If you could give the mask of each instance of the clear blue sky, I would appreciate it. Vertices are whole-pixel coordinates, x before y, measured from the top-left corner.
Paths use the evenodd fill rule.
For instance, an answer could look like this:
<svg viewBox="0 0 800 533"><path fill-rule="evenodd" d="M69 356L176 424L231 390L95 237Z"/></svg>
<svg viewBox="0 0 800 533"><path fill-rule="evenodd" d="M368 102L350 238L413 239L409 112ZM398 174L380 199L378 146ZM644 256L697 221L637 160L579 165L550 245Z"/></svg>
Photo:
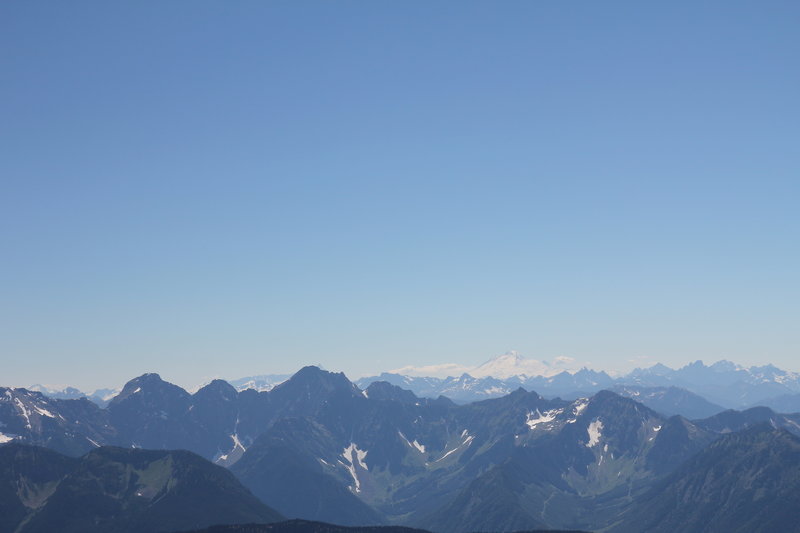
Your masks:
<svg viewBox="0 0 800 533"><path fill-rule="evenodd" d="M627 369L633 359L677 366L696 359L775 364L800 371L800 3L794 2L123 2L7 2L0 5L0 354L3 384L65 383L87 388L118 384L149 370L185 386L210 378L293 371L310 362L354 376L408 364L477 363L510 349L541 360L565 354L600 368Z"/></svg>

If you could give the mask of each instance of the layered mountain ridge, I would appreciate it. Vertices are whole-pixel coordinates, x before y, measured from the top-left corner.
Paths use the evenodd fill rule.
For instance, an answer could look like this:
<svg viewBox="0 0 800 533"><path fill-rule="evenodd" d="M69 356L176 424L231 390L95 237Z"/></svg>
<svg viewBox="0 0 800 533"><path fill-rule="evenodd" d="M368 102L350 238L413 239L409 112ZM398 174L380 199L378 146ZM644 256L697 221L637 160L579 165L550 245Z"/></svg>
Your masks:
<svg viewBox="0 0 800 533"><path fill-rule="evenodd" d="M615 526L637 500L720 437L765 424L800 434L800 415L779 414L767 408L725 412L692 421L680 416L668 416L610 390L574 399L549 399L520 387L502 397L459 406L445 397L428 399L386 382L375 382L363 390L342 375L308 367L268 391L238 390L222 380L214 381L193 394L162 380L157 374L146 374L130 381L105 410L85 399L59 401L25 389L0 389L0 421L6 440L47 446L77 457L109 444L126 448L187 449L226 467L259 499L286 517L354 525L400 524L444 532L554 528L591 530Z"/></svg>
<svg viewBox="0 0 800 533"><path fill-rule="evenodd" d="M576 398L605 389L613 389L622 394L632 396L643 395L638 400L656 409L661 409L670 414L680 414L691 417L710 415L728 408L738 409L760 405L769 406L783 412L800 412L800 374L779 369L773 365L754 366L747 368L725 360L709 365L696 361L678 369L672 369L659 363L647 368L638 368L625 375L613 377L606 372L583 368L574 370L525 358L513 351L496 357L473 369L460 367L464 372L446 377L420 375L427 367L416 369L409 367L357 380L358 386L365 387L374 381L386 381L413 391L420 397L436 397L443 395L461 403L465 403L504 395L521 386L549 397ZM679 391L683 398L676 397Z"/></svg>
<svg viewBox="0 0 800 533"><path fill-rule="evenodd" d="M709 365L697 361L675 370L658 363L646 369L638 368L627 374L613 377L607 373L586 368L573 369L569 358L559 358L551 363L528 359L514 351L490 359L477 367L458 365L435 365L424 367L409 367L358 379L355 383L363 390L376 381L385 381L411 391L423 398L447 397L457 403L466 403L504 396L519 387L537 391L547 397L573 399L607 389L632 398L666 415L679 414L688 418L701 418L729 409L740 409L758 406L767 406L778 412L800 412L800 374L779 369L773 365L745 367L725 360ZM40 392L53 399L72 399L87 397L102 408L122 392L103 388L88 395L72 387L34 385L27 390ZM287 374L264 374L229 380L229 384L239 392L252 389L258 392L268 392L291 377ZM426 371L436 374L446 371L462 371L447 377L423 376ZM190 389L195 393L206 385Z"/></svg>

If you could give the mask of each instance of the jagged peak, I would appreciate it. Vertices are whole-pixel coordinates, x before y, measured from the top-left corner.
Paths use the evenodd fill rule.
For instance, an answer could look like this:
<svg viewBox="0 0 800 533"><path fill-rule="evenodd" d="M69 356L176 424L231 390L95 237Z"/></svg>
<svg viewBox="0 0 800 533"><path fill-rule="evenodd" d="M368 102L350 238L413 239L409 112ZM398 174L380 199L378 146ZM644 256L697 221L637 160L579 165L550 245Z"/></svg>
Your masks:
<svg viewBox="0 0 800 533"><path fill-rule="evenodd" d="M127 388L131 386L138 386L148 384L155 384L166 383L161 377L158 373L145 373L128 381L123 388L123 392Z"/></svg>

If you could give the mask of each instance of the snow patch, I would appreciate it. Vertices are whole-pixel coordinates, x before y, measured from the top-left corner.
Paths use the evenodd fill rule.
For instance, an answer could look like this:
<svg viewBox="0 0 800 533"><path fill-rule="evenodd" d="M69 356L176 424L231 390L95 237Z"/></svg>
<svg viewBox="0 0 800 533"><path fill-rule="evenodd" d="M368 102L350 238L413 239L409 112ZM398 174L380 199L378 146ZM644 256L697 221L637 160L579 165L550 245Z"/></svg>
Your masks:
<svg viewBox="0 0 800 533"><path fill-rule="evenodd" d="M433 462L438 462L444 459L453 453L457 451L460 447L460 445L452 450L448 451L440 458Z"/></svg>
<svg viewBox="0 0 800 533"><path fill-rule="evenodd" d="M653 431L656 432L660 431L662 427L663 426L659 425L653 427Z"/></svg>
<svg viewBox="0 0 800 533"><path fill-rule="evenodd" d="M537 407L535 413L531 412L527 414L526 423L532 431L537 425L554 421L557 415L563 412L563 409L557 409L546 411L542 414Z"/></svg>
<svg viewBox="0 0 800 533"><path fill-rule="evenodd" d="M52 413L45 409L37 406L33 406L34 410L36 410L40 415L45 416L51 418L56 418Z"/></svg>
<svg viewBox="0 0 800 533"><path fill-rule="evenodd" d="M400 430L399 432L398 430L398 434L405 443L410 447L414 446L411 443Z"/></svg>
<svg viewBox="0 0 800 533"><path fill-rule="evenodd" d="M233 447L225 454L219 454L214 460L215 463L220 464L224 464L232 454L234 457L230 460L233 462L237 460L246 450L246 447L239 441L238 433L233 433L230 437L233 443ZM238 425L238 418L237 420L237 427Z"/></svg>
<svg viewBox="0 0 800 533"><path fill-rule="evenodd" d="M368 452L358 448L356 444L351 442L350 445L343 450L342 457L348 461L349 465L341 461L340 462L347 468L354 480L354 487L355 492L360 492L361 483L358 477L356 467L357 465L365 470L369 470L364 460L366 457Z"/></svg>
<svg viewBox="0 0 800 533"><path fill-rule="evenodd" d="M425 453L425 446L417 441L416 439L412 442L408 440L402 432L398 431L398 434L402 439L409 447L417 449L421 453Z"/></svg>
<svg viewBox="0 0 800 533"><path fill-rule="evenodd" d="M15 402L20 410L20 411L26 420L26 429L32 429L28 410L26 408L19 398L14 398Z"/></svg>
<svg viewBox="0 0 800 533"><path fill-rule="evenodd" d="M598 444L602 435L601 436L601 432L603 428L603 424L600 419L596 419L590 423L587 429L589 440L585 447L592 447Z"/></svg>
<svg viewBox="0 0 800 533"><path fill-rule="evenodd" d="M589 404L589 400L586 398L581 398L575 401L573 411L574 416L577 417L582 413Z"/></svg>
<svg viewBox="0 0 800 533"><path fill-rule="evenodd" d="M470 435L467 430L464 430L461 435L462 440L461 444L460 444L451 450L447 451L443 456L433 462L437 462L441 461L450 455L454 453L463 447L469 446L474 439L474 436Z"/></svg>
<svg viewBox="0 0 800 533"><path fill-rule="evenodd" d="M2 433L0 433L0 444L6 443L11 441L15 438L12 436L6 435Z"/></svg>
<svg viewBox="0 0 800 533"><path fill-rule="evenodd" d="M243 452L247 449L243 446L238 437L238 434L235 433L230 436L234 443L234 449L241 449Z"/></svg>

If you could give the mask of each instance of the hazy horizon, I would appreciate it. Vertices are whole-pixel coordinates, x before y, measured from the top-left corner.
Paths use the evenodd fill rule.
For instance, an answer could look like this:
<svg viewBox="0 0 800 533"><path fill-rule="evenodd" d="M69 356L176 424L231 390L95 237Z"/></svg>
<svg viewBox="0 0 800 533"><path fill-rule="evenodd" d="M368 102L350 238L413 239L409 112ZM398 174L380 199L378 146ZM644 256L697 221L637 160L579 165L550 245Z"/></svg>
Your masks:
<svg viewBox="0 0 800 533"><path fill-rule="evenodd" d="M367 377L373 377L385 372L418 377L458 377L465 373L477 377L471 370L514 351L489 358L478 365L464 365L457 363L446 363L414 367L415 371L408 372L408 368L380 369L373 372L349 372L335 368L330 368L320 363L308 362L286 371L267 371L231 376L219 375L202 377L199 381L186 381L185 376L179 373L175 375L165 374L156 370L150 370L126 377L122 381L97 383L85 382L84 386L78 386L74 383L46 382L42 381L24 384L14 383L0 383L0 386L9 386L23 388L34 386L43 386L55 389L74 387L85 393L91 393L97 390L108 389L121 389L127 382L144 374L151 373L159 374L162 379L179 386L192 393L215 379L231 381L249 377L276 375L292 375L305 366L316 366L326 371L337 373L342 372L352 381ZM605 372L614 378L621 377L636 369L645 369L661 363L656 361L639 364L630 363L630 367L623 370L596 367L575 361L559 365L558 363L546 361L538 361L551 366L553 371L549 373L531 372L527 373L528 377L541 376L551 376L564 371L574 373L585 368L599 372ZM699 361L708 366L725 360L745 368L770 364L769 362L749 365L723 359L719 360L708 360L696 359L676 366L664 365L676 370ZM800 373L796 368L779 367L785 371ZM491 375L491 377L503 379L498 376Z"/></svg>

